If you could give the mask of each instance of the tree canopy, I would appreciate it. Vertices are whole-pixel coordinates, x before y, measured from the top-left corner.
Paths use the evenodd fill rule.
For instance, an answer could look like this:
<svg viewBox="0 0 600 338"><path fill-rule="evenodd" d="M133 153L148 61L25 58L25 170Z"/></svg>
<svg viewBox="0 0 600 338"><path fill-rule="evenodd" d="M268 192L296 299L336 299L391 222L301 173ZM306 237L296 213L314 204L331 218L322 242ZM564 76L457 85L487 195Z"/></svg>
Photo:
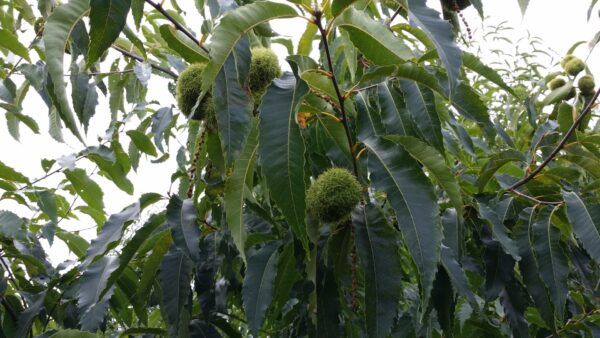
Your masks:
<svg viewBox="0 0 600 338"><path fill-rule="evenodd" d="M600 134L597 84L587 60L600 38L576 44L562 56L539 60L550 55L533 36L527 51L476 51L472 28L462 11L474 10L485 20L485 0L335 0L311 1L195 0L186 14L176 0L15 0L0 2L0 107L7 123L3 130L16 140L42 133L75 152L61 157L38 159L40 176L28 177L3 150L0 159L0 337L533 337L596 337L600 335ZM286 19L304 32L296 37L280 36L270 23ZM161 165L163 169L141 188L132 182L132 177ZM501 25L481 28L489 38L512 42ZM112 214L113 189L128 195L131 201ZM68 228L67 223L93 229L94 237ZM56 253L58 242L67 246L71 258ZM526 12L529 0L507 2ZM505 63L489 62L482 54L491 52ZM41 102L35 111L27 108L31 99ZM169 191L157 189L159 182L167 182ZM598 7L592 0L587 20Z"/></svg>

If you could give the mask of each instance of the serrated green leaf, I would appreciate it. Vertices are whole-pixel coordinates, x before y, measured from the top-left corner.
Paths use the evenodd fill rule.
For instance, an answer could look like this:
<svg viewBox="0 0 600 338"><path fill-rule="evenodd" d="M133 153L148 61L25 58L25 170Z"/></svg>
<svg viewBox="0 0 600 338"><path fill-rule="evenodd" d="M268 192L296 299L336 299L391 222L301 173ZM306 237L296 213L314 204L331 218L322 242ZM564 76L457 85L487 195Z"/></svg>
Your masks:
<svg viewBox="0 0 600 338"><path fill-rule="evenodd" d="M192 262L185 253L173 245L168 253L164 256L160 266L160 283L162 290L162 301L164 309L165 318L169 329L169 335L172 337L178 337L179 335L182 313L188 301L188 297L190 293L190 284L192 280L192 270L193 266Z"/></svg>
<svg viewBox="0 0 600 338"><path fill-rule="evenodd" d="M173 117L172 107L163 107L158 109L154 115L153 114L151 129L153 136L155 146L162 152L164 152L163 148L162 143L164 137L165 131L172 121Z"/></svg>
<svg viewBox="0 0 600 338"><path fill-rule="evenodd" d="M375 21L368 16L366 12L357 10L353 8L348 8L335 21L340 28L348 32L352 42L364 55L368 59L378 65L396 65L403 61L414 57L412 51L383 24Z"/></svg>
<svg viewBox="0 0 600 338"><path fill-rule="evenodd" d="M22 183L29 184L29 179L25 176L19 172L8 166L2 162L0 160L0 178L4 179L11 182Z"/></svg>
<svg viewBox="0 0 600 338"><path fill-rule="evenodd" d="M126 132L126 133L139 150L149 155L154 157L158 156L157 150L152 142L148 136L144 133L140 131L136 130L130 130Z"/></svg>
<svg viewBox="0 0 600 338"><path fill-rule="evenodd" d="M459 82L460 74L460 70L462 62L461 57L462 52L455 42L451 25L448 21L442 19L437 11L427 7L425 2L418 0L407 0L409 17L409 21L423 30L429 37L436 48L438 56L446 69L449 79L449 97L453 97L455 89Z"/></svg>
<svg viewBox="0 0 600 338"><path fill-rule="evenodd" d="M331 3L331 10L333 17L336 17L355 2L358 0L333 0Z"/></svg>
<svg viewBox="0 0 600 338"><path fill-rule="evenodd" d="M29 53L28 49L20 43L17 36L8 30L0 28L0 47L4 48L10 51L14 54L21 57L26 60L30 62Z"/></svg>
<svg viewBox="0 0 600 338"><path fill-rule="evenodd" d="M253 335L257 336L265 318L266 312L270 305L273 297L274 283L276 277L279 254L278 249L280 242L270 242L255 252L250 252L247 258L248 264L242 290L242 294L245 313L248 320L248 325Z"/></svg>
<svg viewBox="0 0 600 338"><path fill-rule="evenodd" d="M524 154L520 152L515 150L510 149L498 153L493 155L486 163L482 169L479 175L478 182L479 191L483 191L485 187L494 174L503 166L508 163L513 162L525 162L526 160Z"/></svg>
<svg viewBox="0 0 600 338"><path fill-rule="evenodd" d="M520 261L519 251L515 241L513 241L510 237L506 228L494 210L493 210L488 206L482 203L478 202L478 207L481 217L490 223L492 234L494 239L499 242L505 252L513 257L516 261Z"/></svg>
<svg viewBox="0 0 600 338"><path fill-rule="evenodd" d="M72 170L68 169L63 172L78 194L90 207L100 211L104 211L103 192L99 185L90 178L85 170L77 168Z"/></svg>
<svg viewBox="0 0 600 338"><path fill-rule="evenodd" d="M83 142L83 139L78 129L77 123L67 97L66 87L64 81L64 66L63 61L68 38L76 25L89 11L89 0L72 0L65 4L61 5L56 8L48 18L45 24L43 36L45 48L48 71L52 80L52 86L50 87L55 97L56 110L65 124L79 140Z"/></svg>
<svg viewBox="0 0 600 338"><path fill-rule="evenodd" d="M80 236L72 232L64 231L58 228L55 235L62 240L66 244L70 251L76 255L78 259L82 260L85 256L86 252L89 247L89 243L84 239Z"/></svg>
<svg viewBox="0 0 600 338"><path fill-rule="evenodd" d="M377 86L377 90L378 102L381 109L382 121L388 134L405 135L415 135L415 128L414 123L407 110L405 102L401 92L396 89L389 83L382 83Z"/></svg>
<svg viewBox="0 0 600 338"><path fill-rule="evenodd" d="M141 277L133 304L136 309L136 313L142 313L147 310L148 295L149 295L154 281L155 281L163 257L168 251L172 244L172 239L170 231L166 230L154 235L153 238L156 238L155 243L150 254L143 264ZM152 238L147 241L150 242Z"/></svg>
<svg viewBox="0 0 600 338"><path fill-rule="evenodd" d="M361 265L366 276L365 283L365 309L367 332L370 337L388 337L395 317L398 310L398 306L402 290L402 264L398 250L399 242L396 232L386 221L380 209L371 203L357 208L352 212L352 221L356 229L356 249Z"/></svg>
<svg viewBox="0 0 600 338"><path fill-rule="evenodd" d="M198 215L193 199L187 199L182 201L177 195L173 195L170 200L167 206L167 223L172 232L172 236L174 245L187 255L193 262L197 263L199 259L199 251L200 229L197 219Z"/></svg>
<svg viewBox="0 0 600 338"><path fill-rule="evenodd" d="M573 227L573 232L582 244L585 249L596 262L600 263L600 227L597 220L600 219L600 206L586 204L576 193L572 192L563 191L562 194L566 204L567 215Z"/></svg>
<svg viewBox="0 0 600 338"><path fill-rule="evenodd" d="M295 9L285 4L266 1L261 1L242 6L234 10L229 11L224 15L219 24L215 29L211 38L210 53L211 60L203 72L202 91L207 92L212 85L217 75L225 63L227 58L232 51L239 40L246 33L260 24L275 19L294 17L298 15Z"/></svg>
<svg viewBox="0 0 600 338"><path fill-rule="evenodd" d="M140 204L137 202L127 207L121 212L110 216L106 223L102 226L102 230L96 239L92 240L90 245L86 253L86 257L83 263L85 265L91 264L98 256L102 255L115 246L120 239L128 223L139 217L140 209Z"/></svg>
<svg viewBox="0 0 600 338"><path fill-rule="evenodd" d="M424 68L410 62L406 62L397 66L395 73L398 78L411 80L419 83L426 86L442 95L445 95L443 88L440 85L436 77L430 73Z"/></svg>
<svg viewBox="0 0 600 338"><path fill-rule="evenodd" d="M552 224L552 216L556 209L542 208L538 213L535 221L532 226L531 235L533 251L537 259L540 275L544 283L549 290L554 307L556 316L562 321L568 292L567 279L569 271L568 260L560 244L560 239L561 235L560 230Z"/></svg>
<svg viewBox="0 0 600 338"><path fill-rule="evenodd" d="M448 197L457 211L459 215L462 215L463 203L460 187L450 168L446 165L445 160L441 154L435 149L429 146L420 140L410 136L389 136L385 138L401 145L405 150L409 152L411 156L425 166L447 193Z"/></svg>
<svg viewBox="0 0 600 338"><path fill-rule="evenodd" d="M77 293L77 303L80 316L79 322L83 330L92 331L96 331L99 327L104 319L108 306L108 302L113 294L114 288L109 291L101 298L99 297L102 291L105 287L110 274L117 268L117 258L109 256L104 256L84 270L82 274L78 292Z"/></svg>
<svg viewBox="0 0 600 338"><path fill-rule="evenodd" d="M492 68L486 65L476 56L472 54L467 52L463 52L462 57L463 61L463 65L468 68L477 73L511 94L516 97L517 95L511 87L507 85L500 75Z"/></svg>
<svg viewBox="0 0 600 338"><path fill-rule="evenodd" d="M18 328L15 337L27 337L31 329L31 326L39 313L44 307L44 301L48 290L44 290L32 296L31 302L28 306L20 315L18 321Z"/></svg>
<svg viewBox="0 0 600 338"><path fill-rule="evenodd" d="M371 136L363 142L369 152L368 165L373 186L377 189L385 192L390 204L394 210L405 241L418 272L421 289L421 298L422 304L427 304L428 302L439 259L439 250L441 243L441 232L438 205L430 183L421 170L418 164L410 157L409 153L389 141L375 136Z"/></svg>
<svg viewBox="0 0 600 338"><path fill-rule="evenodd" d="M271 84L263 98L260 108L259 141L258 152L262 168L272 197L283 213L295 234L308 250L308 240L305 221L305 194L306 188L304 178L305 153L306 149L299 127L296 122L296 114L303 97L308 93L308 86L302 81L297 82L291 74L286 73L281 80L276 80Z"/></svg>
<svg viewBox="0 0 600 338"><path fill-rule="evenodd" d="M424 87L418 86L415 82L406 80L400 80L400 86L404 94L407 109L419 131L422 139L426 140L429 144L438 150L439 152L444 153L444 148L441 127L441 123L435 107L435 99L433 93L430 89Z"/></svg>
<svg viewBox="0 0 600 338"><path fill-rule="evenodd" d="M247 74L250 66L251 55L248 39L244 38L239 41L234 50L229 56L218 75L212 89L212 93L217 119L221 144L227 164L231 165L243 149L245 141L250 129L253 106L252 101L247 91L243 86L244 80L242 74Z"/></svg>
<svg viewBox="0 0 600 338"><path fill-rule="evenodd" d="M247 235L245 227L243 210L245 183L249 175L253 173L254 160L257 152L258 132L258 119L252 119L251 128L244 149L234 164L233 172L226 183L224 195L225 208L227 224L234 242L242 258L246 261L245 250L245 243Z"/></svg>
<svg viewBox="0 0 600 338"><path fill-rule="evenodd" d="M15 214L9 211L2 210L0 213L0 235L10 239L17 238L24 238L25 233L24 228L25 221Z"/></svg>
<svg viewBox="0 0 600 338"><path fill-rule="evenodd" d="M89 35L90 39L86 62L88 67L95 63L117 38L125 26L127 17L131 6L131 0L90 0L90 31Z"/></svg>
<svg viewBox="0 0 600 338"><path fill-rule="evenodd" d="M190 63L201 63L209 61L208 55L200 47L181 32L169 24L163 24L159 30L162 38L166 41L169 48L180 56L186 61Z"/></svg>

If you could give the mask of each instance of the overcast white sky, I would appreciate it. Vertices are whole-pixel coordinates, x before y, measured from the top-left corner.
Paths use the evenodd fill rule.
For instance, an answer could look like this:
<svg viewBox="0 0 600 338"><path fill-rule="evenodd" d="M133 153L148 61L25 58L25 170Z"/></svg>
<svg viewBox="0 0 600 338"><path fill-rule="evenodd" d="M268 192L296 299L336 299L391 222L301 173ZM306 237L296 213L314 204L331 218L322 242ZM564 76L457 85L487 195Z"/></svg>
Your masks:
<svg viewBox="0 0 600 338"><path fill-rule="evenodd" d="M564 54L569 47L579 40L591 40L600 29L600 20L598 14L600 5L596 6L589 24L586 18L590 0L531 0L528 12L522 17L516 0L483 0L485 14L490 16L482 25L492 25L505 21L516 30L512 33L516 37L526 36L528 32L543 39L548 47L557 53L557 57ZM54 159L78 152L83 146L65 131L64 133L67 144L58 143L48 136L48 123L47 110L37 94L31 91L24 105L24 113L33 117L38 123L42 131L40 135L33 134L27 127L21 126L21 141L17 142L7 133L5 115L0 113L0 123L2 127L0 134L0 160L31 178L44 176L40 163L41 158ZM140 168L140 174L131 173L130 178L136 188L133 196L128 195L103 178L94 178L104 188L104 200L107 213L115 213L136 200L143 192L158 192L164 195L170 188L170 175L176 168L175 155L180 145L172 139L170 151L172 155L170 160L162 164L147 165ZM100 103L91 124L87 139L88 144L93 145L97 144L97 138L103 136L109 114L106 100L100 94ZM154 76L150 81L148 99L158 99L163 106L173 103L173 99L166 89L166 81ZM306 21L279 20L272 25L279 34L291 36L295 42L304 29ZM34 213L10 200L1 200L0 210L10 210L24 217L31 217ZM61 227L68 230L86 229L95 226L92 220L84 216L78 221L61 222ZM471 7L463 12L474 31L477 40L482 24L481 20L474 9ZM58 239L52 248L54 264L66 259L67 252L64 244ZM588 60L588 65L600 80L600 46L594 52ZM61 173L45 181L45 186L56 186L65 177ZM574 54L584 58L588 56L587 45L581 45ZM188 10L195 15L195 10L191 1L179 1L180 5L189 6ZM281 62L283 66L284 49L279 45L274 45L274 49L281 54ZM88 230L82 233L86 238L95 237L95 230ZM136 128L140 121L134 120L128 125L127 130ZM433 7L439 7L439 1L428 0L428 4ZM124 135L120 141L127 144L128 138ZM178 139L184 144L185 135ZM199 33L198 23L194 29ZM94 167L88 164L89 170Z"/></svg>

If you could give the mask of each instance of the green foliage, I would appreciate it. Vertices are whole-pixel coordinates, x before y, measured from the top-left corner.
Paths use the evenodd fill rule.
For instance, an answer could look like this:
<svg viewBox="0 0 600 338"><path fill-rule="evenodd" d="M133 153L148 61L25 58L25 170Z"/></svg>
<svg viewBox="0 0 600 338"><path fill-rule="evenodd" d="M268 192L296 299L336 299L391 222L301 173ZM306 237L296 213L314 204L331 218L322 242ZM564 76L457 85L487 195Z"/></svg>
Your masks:
<svg viewBox="0 0 600 338"><path fill-rule="evenodd" d="M0 337L422 337L593 337L598 331L600 256L600 135L593 69L586 67L576 43L559 63L536 36L512 42L505 23L495 24L495 14L484 18L482 0L441 1L436 7L423 0L378 1L176 1L17 0L0 2L0 108L6 122L4 135L22 143L3 144L4 157L0 158ZM483 19L481 33L467 43L456 29L459 11L473 5ZM277 32L280 18L305 30L301 37L280 36ZM35 136L37 151L21 148ZM530 1L517 1L523 12ZM173 114L173 101L183 114Z"/></svg>
<svg viewBox="0 0 600 338"><path fill-rule="evenodd" d="M329 223L342 221L349 215L361 198L361 188L355 177L347 169L337 168L332 168L321 174L310 187L307 192L306 199L307 208L312 215L321 222Z"/></svg>
<svg viewBox="0 0 600 338"><path fill-rule="evenodd" d="M176 94L176 98L179 109L185 116L195 120L202 120L205 116L213 114L214 108L210 94L202 98L198 104L201 92L202 84L202 75L206 65L201 63L189 65L180 75L177 81Z"/></svg>

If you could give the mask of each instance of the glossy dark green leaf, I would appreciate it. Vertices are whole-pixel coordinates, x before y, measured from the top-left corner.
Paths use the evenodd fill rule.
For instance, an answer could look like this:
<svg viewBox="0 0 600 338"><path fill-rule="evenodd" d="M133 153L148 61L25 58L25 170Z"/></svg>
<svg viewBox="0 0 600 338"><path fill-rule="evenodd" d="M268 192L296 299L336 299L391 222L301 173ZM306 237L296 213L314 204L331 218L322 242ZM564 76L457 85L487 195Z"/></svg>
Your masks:
<svg viewBox="0 0 600 338"><path fill-rule="evenodd" d="M358 0L333 0L331 4L331 11L333 16L336 17L355 2Z"/></svg>
<svg viewBox="0 0 600 338"><path fill-rule="evenodd" d="M90 42L86 61L88 67L95 63L116 39L124 28L131 4L131 0L90 0Z"/></svg>
<svg viewBox="0 0 600 338"><path fill-rule="evenodd" d="M308 92L308 86L302 81L297 82L291 74L287 73L281 80L275 80L268 89L259 108L260 114L258 155L272 197L281 210L296 235L307 248L307 235L305 221L305 193L306 189L304 177L305 173L304 168L306 147L296 120L296 114L302 99Z"/></svg>
<svg viewBox="0 0 600 338"><path fill-rule="evenodd" d="M435 275L439 258L439 250L441 243L441 229L437 201L433 193L433 188L415 160L404 150L390 141L373 136L363 141L369 152L368 165L373 186L377 189L385 192L391 206L394 210L404 239L418 271L423 304L428 304L429 295Z"/></svg>
<svg viewBox="0 0 600 338"><path fill-rule="evenodd" d="M103 192L97 183L90 179L86 171L82 169L77 168L72 170L66 170L63 172L77 193L90 207L100 211L104 211L103 196Z"/></svg>
<svg viewBox="0 0 600 338"><path fill-rule="evenodd" d="M142 18L143 18L144 11L144 5L145 1L143 0L131 0L131 10L134 21L135 27L139 30Z"/></svg>
<svg viewBox="0 0 600 338"><path fill-rule="evenodd" d="M137 202L125 208L122 212L110 216L106 223L102 226L102 230L96 239L92 240L89 248L86 253L86 257L84 261L84 265L89 265L99 256L104 254L109 250L114 247L121 238L128 223L138 218L140 211L140 206Z"/></svg>
<svg viewBox="0 0 600 338"><path fill-rule="evenodd" d="M563 191L562 195L566 203L567 216L573 227L573 232L582 244L585 249L596 262L600 262L600 226L598 225L598 221L600 213L600 206L587 204L574 192Z"/></svg>
<svg viewBox="0 0 600 338"><path fill-rule="evenodd" d="M120 189L129 194L133 194L134 188L132 182L127 177L124 168L116 160L116 156L113 150L104 146L93 147L89 147L85 152L86 156L98 166L102 173L109 177L110 180Z"/></svg>
<svg viewBox="0 0 600 338"><path fill-rule="evenodd" d="M167 224L171 229L175 246L187 255L193 262L197 262L199 255L199 250L200 228L197 222L197 211L193 199L187 199L182 201L178 196L174 195L171 198L167 207Z"/></svg>
<svg viewBox="0 0 600 338"><path fill-rule="evenodd" d="M77 295L77 303L80 316L79 322L83 330L92 331L96 331L99 327L104 319L109 304L108 303L113 293L114 289L109 290L102 298L99 297L103 290L110 275L117 267L117 258L109 256L104 256L87 267L83 272Z"/></svg>
<svg viewBox="0 0 600 338"><path fill-rule="evenodd" d="M227 12L213 32L210 48L210 55L211 59L203 73L202 88L203 92L207 92L232 51L239 40L246 33L263 22L267 22L274 19L296 17L297 13L295 9L285 4L266 1L261 1L242 6L236 9Z"/></svg>
<svg viewBox="0 0 600 338"><path fill-rule="evenodd" d="M414 81L400 80L400 86L404 94L407 109L413 119L422 138L439 151L444 154L444 149L441 128L441 123L435 107L435 99L432 91L430 89L417 85Z"/></svg>
<svg viewBox="0 0 600 338"><path fill-rule="evenodd" d="M382 120L388 134L405 135L415 135L415 125L408 112L404 98L399 91L392 87L390 83L382 83L377 86L378 103L381 109Z"/></svg>
<svg viewBox="0 0 600 338"><path fill-rule="evenodd" d="M140 229L136 230L135 234L127 243L123 248L119 257L119 263L118 268L113 271L107 281L105 289L101 293L100 297L102 297L124 272L128 265L137 253L137 251L142 245L151 235L155 230L165 222L165 214L159 214L157 215L153 215Z"/></svg>
<svg viewBox="0 0 600 338"><path fill-rule="evenodd" d="M363 207L357 207L352 214L352 221L356 229L356 250L365 274L365 309L367 332L370 337L388 337L398 309L398 305L402 290L402 264L398 250L399 244L397 233L386 221L379 207L372 204L368 204Z"/></svg>
<svg viewBox="0 0 600 338"><path fill-rule="evenodd" d="M519 251L515 241L510 237L508 231L501 220L493 209L488 206L482 203L478 203L478 207L481 217L490 223L490 225L494 239L499 242L505 252L513 257L516 261L520 260Z"/></svg>
<svg viewBox="0 0 600 338"><path fill-rule="evenodd" d="M212 92L222 148L225 156L226 162L229 166L238 157L243 148L247 137L250 130L253 105L251 98L247 90L243 86L245 80L243 74L247 74L250 66L250 62L251 58L248 39L242 38L228 57L217 77L213 86Z"/></svg>
<svg viewBox="0 0 600 338"><path fill-rule="evenodd" d="M147 310L148 295L149 295L153 284L156 279L162 261L164 256L168 251L172 244L172 239L170 231L163 231L156 235L157 240L152 248L152 252L145 261L142 268L142 273L140 279L140 281L135 298L133 302L137 314Z"/></svg>
<svg viewBox="0 0 600 338"><path fill-rule="evenodd" d="M472 54L467 52L463 52L462 56L463 62L464 67L468 68L473 71L477 73L508 92L514 96L517 96L513 89L509 86L497 72L497 71L490 67L486 65L476 56Z"/></svg>
<svg viewBox="0 0 600 338"><path fill-rule="evenodd" d="M538 213L532 227L531 240L532 238L533 251L537 259L540 275L550 294L557 317L562 320L568 292L567 279L569 271L568 260L561 246L560 239L561 235L560 230L552 224L552 216L556 209L542 208Z"/></svg>
<svg viewBox="0 0 600 338"><path fill-rule="evenodd" d="M367 13L353 8L348 8L335 21L340 28L348 32L352 42L364 55L369 60L378 65L393 65L398 64L405 60L410 59L414 56L411 50L399 39L383 24L375 21L369 17Z"/></svg>
<svg viewBox="0 0 600 338"><path fill-rule="evenodd" d="M245 261L245 243L247 235L244 220L243 206L244 204L244 192L248 176L252 174L257 149L258 127L258 119L253 119L251 123L251 128L242 152L235 162L233 168L233 172L226 183L224 198L226 216L228 228L235 244L241 256Z"/></svg>
<svg viewBox="0 0 600 338"><path fill-rule="evenodd" d="M19 317L18 322L18 330L14 337L27 337L33 323L39 313L44 307L44 301L47 293L47 289L37 294L31 296L31 299L27 309L22 312Z"/></svg>
<svg viewBox="0 0 600 338"><path fill-rule="evenodd" d="M185 307L188 302L188 297L191 291L190 286L193 266L192 262L184 252L173 245L168 253L164 256L160 266L160 283L162 291L162 301L164 309L165 318L169 329L169 336L178 338L180 329L181 321Z"/></svg>
<svg viewBox="0 0 600 338"><path fill-rule="evenodd" d="M256 337L264 322L266 312L270 305L273 297L274 283L277 273L279 253L279 242L269 242L259 250L254 252L249 252L247 257L248 265L243 285L242 293L244 308L250 330Z"/></svg>
<svg viewBox="0 0 600 338"><path fill-rule="evenodd" d="M446 69L449 79L449 83L450 97L452 97L459 82L462 61L461 56L462 52L454 41L453 31L449 22L440 18L440 13L432 9L427 7L425 2L418 0L408 0L407 3L410 23L417 26L423 30L428 36L437 49L438 56Z"/></svg>
<svg viewBox="0 0 600 338"><path fill-rule="evenodd" d="M465 272L458 262L454 253L452 250L444 245L441 246L441 262L448 275L453 286L459 294L467 298L472 307L476 309L479 308L478 304Z"/></svg>
<svg viewBox="0 0 600 338"><path fill-rule="evenodd" d="M48 18L44 26L44 31L43 36L45 48L48 71L53 81L51 89L56 99L55 105L62 120L78 139L84 141L78 129L77 123L67 97L66 87L64 81L64 67L63 62L67 41L74 27L89 11L89 0L73 0L57 7Z"/></svg>
<svg viewBox="0 0 600 338"><path fill-rule="evenodd" d="M451 100L451 103L461 115L470 120L477 122L485 130L488 135L492 135L490 130L493 126L490 120L487 106L484 104L479 95L473 88L461 82L456 88Z"/></svg>

